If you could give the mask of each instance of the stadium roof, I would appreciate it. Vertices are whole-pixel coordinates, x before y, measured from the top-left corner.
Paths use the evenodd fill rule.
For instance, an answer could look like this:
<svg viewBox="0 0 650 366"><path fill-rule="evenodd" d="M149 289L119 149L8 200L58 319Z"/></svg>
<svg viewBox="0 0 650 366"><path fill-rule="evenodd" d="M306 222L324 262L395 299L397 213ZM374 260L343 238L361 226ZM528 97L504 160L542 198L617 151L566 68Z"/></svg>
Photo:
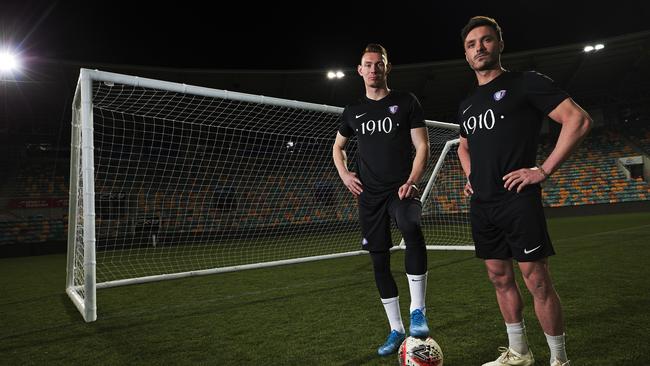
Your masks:
<svg viewBox="0 0 650 366"><path fill-rule="evenodd" d="M3 118L7 125L0 128L14 129L17 124L28 121L38 126L59 126L59 120L67 127L70 119L70 105L80 66L95 69L214 88L337 106L343 106L362 95L364 84L354 68L343 68L348 77L338 80L327 80L324 70L269 71L265 70L224 70L157 68L106 64L82 64L75 62L42 59L38 71L38 82L4 83L6 117L10 106L11 117ZM511 53L506 49L502 57L503 66L510 70L535 70L553 78L584 107L613 107L617 109L650 102L650 30L601 40L606 45L602 51L583 53L584 44L575 44ZM475 80L459 49L459 57L453 60L407 65L394 65L388 87L415 92L421 102L427 119L454 121L458 102L473 88ZM38 107L34 107L36 99Z"/></svg>

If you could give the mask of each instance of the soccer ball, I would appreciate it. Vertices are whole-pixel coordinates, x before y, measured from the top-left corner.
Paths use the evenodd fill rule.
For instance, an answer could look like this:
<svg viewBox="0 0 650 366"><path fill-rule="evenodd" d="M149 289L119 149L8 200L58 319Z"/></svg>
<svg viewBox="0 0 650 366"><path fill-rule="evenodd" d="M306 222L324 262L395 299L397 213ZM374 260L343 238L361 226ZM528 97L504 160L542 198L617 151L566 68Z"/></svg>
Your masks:
<svg viewBox="0 0 650 366"><path fill-rule="evenodd" d="M402 343L399 348L398 354L399 366L443 366L443 354L441 348L433 338L429 337L425 339L417 338L409 336Z"/></svg>

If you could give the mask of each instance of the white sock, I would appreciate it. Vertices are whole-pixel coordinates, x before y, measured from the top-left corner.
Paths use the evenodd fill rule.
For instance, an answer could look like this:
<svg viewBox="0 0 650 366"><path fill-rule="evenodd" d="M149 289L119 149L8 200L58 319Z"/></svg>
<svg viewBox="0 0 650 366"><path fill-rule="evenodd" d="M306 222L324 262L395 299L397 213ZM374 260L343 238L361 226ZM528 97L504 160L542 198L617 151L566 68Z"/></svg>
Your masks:
<svg viewBox="0 0 650 366"><path fill-rule="evenodd" d="M412 312L416 309L420 309L425 315L426 313L425 300L426 296L427 280L427 273L420 275L413 275L407 274L411 299L410 308L410 312Z"/></svg>
<svg viewBox="0 0 650 366"><path fill-rule="evenodd" d="M386 299L381 298L381 301L383 305L390 324L391 330L396 330L404 335L405 329L403 324L400 309L399 301L399 297L400 296Z"/></svg>
<svg viewBox="0 0 650 366"><path fill-rule="evenodd" d="M520 354L527 354L529 350L526 336L524 320L522 318L522 321L517 323L505 323L509 342L509 348Z"/></svg>
<svg viewBox="0 0 650 366"><path fill-rule="evenodd" d="M565 334L554 336L549 335L545 333L545 334L550 351L550 361L551 363L556 359L562 362L566 362L568 359L566 352L565 345Z"/></svg>

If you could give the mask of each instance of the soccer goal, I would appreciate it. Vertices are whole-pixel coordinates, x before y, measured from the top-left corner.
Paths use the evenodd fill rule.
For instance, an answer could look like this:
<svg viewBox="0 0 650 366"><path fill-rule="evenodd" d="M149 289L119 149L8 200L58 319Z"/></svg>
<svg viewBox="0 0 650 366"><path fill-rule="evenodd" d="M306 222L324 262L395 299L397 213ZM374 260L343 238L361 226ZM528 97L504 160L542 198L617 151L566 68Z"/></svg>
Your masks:
<svg viewBox="0 0 650 366"><path fill-rule="evenodd" d="M82 69L73 102L68 249L66 291L87 322L97 319L96 289L115 286L362 254L355 200L339 180L331 158L341 108L199 87L111 73ZM471 249L467 215L467 200L461 197L464 178L453 149L459 128L452 124L428 121L432 150L432 161L426 173L427 185L423 195L423 219L428 248ZM354 161L356 143L354 138L347 148L350 161ZM394 242L399 243L399 235L395 230Z"/></svg>

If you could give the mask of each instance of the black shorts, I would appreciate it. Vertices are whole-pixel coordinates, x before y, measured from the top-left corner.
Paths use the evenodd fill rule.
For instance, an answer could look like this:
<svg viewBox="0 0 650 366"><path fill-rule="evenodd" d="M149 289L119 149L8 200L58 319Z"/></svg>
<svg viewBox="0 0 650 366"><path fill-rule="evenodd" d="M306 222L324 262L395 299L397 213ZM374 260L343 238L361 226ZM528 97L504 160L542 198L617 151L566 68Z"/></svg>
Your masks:
<svg viewBox="0 0 650 366"><path fill-rule="evenodd" d="M483 259L506 259L513 258L520 262L529 262L538 260L555 254L548 232L542 204L540 191L518 194L502 203L489 205L474 202L470 202L470 217L472 229L472 234L475 244L476 256Z"/></svg>
<svg viewBox="0 0 650 366"><path fill-rule="evenodd" d="M418 198L411 198L400 200L396 191L389 194L377 195L373 195L363 191L359 197L358 203L360 224L363 237L361 242L363 250L373 251L385 251L390 249L393 245L391 231L391 217L394 221L398 210L403 209L411 212L415 211L417 217L421 216L422 204Z"/></svg>

